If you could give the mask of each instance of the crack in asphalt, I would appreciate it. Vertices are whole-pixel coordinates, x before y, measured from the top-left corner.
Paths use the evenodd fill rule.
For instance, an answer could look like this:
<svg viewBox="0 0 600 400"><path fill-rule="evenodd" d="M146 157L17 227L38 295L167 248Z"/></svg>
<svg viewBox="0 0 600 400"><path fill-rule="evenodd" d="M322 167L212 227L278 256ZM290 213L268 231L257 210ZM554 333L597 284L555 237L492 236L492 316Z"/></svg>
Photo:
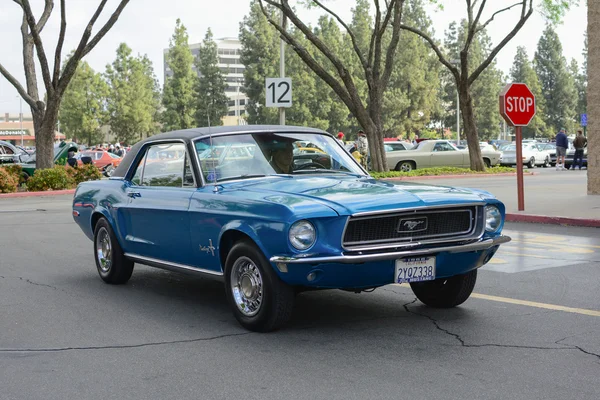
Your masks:
<svg viewBox="0 0 600 400"><path fill-rule="evenodd" d="M458 334L451 331L440 326L438 321L429 315L423 314L411 310L407 307L418 299L415 298L415 300L404 305L403 306L407 313L423 317L432 322L436 329L456 339L460 343L461 347L472 348L497 347L502 348L530 349L539 350L577 350L584 353L584 354L594 356L600 359L600 355L586 350L576 345L563 345L563 347L534 346L524 345L512 345L491 343L479 344L467 344L463 338ZM555 341L555 344L560 345L560 342L568 338L568 337Z"/></svg>
<svg viewBox="0 0 600 400"><path fill-rule="evenodd" d="M50 285L39 283L32 281L29 279L21 277L10 277L0 276L1 279L17 279L24 282L37 286L52 288L52 289L57 290L63 291L63 290L51 285Z"/></svg>
<svg viewBox="0 0 600 400"><path fill-rule="evenodd" d="M226 334L208 337L191 339L186 339L170 341L152 342L129 345L117 345L95 346L66 347L46 348L25 348L21 349L17 348L0 348L0 353L36 353L59 352L82 350L130 349L135 348L149 347L156 346L174 344L191 343L198 342L209 341L231 337L248 335L254 332L242 332L240 333Z"/></svg>

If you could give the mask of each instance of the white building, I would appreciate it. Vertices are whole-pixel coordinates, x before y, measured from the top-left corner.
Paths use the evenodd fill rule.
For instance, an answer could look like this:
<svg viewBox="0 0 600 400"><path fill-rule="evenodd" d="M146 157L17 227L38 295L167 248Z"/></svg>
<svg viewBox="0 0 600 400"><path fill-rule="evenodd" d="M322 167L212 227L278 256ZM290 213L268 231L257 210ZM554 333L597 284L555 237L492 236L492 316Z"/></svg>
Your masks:
<svg viewBox="0 0 600 400"><path fill-rule="evenodd" d="M218 65L223 73L227 85L226 94L229 99L229 110L227 115L224 119L224 125L240 125L245 124L245 106L247 102L247 98L241 90L243 83L243 74L245 67L240 62L241 42L236 38L220 38L215 40L217 45L219 61ZM172 75L172 71L168 67L166 61L166 55L169 49L165 49L163 53L164 57L164 77L166 82L167 77ZM189 47L195 59L198 55L201 43L189 44ZM195 64L192 69L197 73Z"/></svg>

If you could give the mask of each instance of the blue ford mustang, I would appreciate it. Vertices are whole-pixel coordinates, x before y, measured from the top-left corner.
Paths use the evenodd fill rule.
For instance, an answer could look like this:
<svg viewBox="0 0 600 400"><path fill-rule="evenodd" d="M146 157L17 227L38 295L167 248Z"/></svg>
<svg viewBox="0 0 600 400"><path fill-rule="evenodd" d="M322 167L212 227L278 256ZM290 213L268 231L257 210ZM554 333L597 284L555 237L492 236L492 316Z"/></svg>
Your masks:
<svg viewBox="0 0 600 400"><path fill-rule="evenodd" d="M73 217L92 242L98 275L107 283L124 284L131 278L134 262L175 271L198 274L222 280L235 317L247 330L270 331L282 326L291 316L295 295L302 290L336 288L357 292L393 283L408 283L419 300L432 307L454 307L464 302L473 290L479 268L491 259L500 245L511 239L501 234L505 211L504 205L487 192L445 187L380 182L370 177L344 148L328 133L311 128L284 126L242 126L182 130L154 136L135 144L109 180L85 182L78 186L73 202ZM319 157L303 157L306 148L313 149Z"/></svg>

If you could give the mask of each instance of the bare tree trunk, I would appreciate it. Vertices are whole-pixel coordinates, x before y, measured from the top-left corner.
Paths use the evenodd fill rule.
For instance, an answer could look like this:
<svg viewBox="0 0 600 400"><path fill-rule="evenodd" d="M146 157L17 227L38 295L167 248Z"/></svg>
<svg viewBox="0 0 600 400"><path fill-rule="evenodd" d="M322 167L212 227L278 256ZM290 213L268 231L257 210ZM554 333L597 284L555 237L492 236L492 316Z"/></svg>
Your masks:
<svg viewBox="0 0 600 400"><path fill-rule="evenodd" d="M470 162L470 168L475 171L485 171L485 166L482 159L478 135L470 90L470 86L468 82L462 81L459 85L460 109L462 116L464 130L467 140Z"/></svg>
<svg viewBox="0 0 600 400"><path fill-rule="evenodd" d="M374 125L371 133L369 143L372 166L373 170L378 171L388 171L387 158L386 159L383 143L384 133L383 122L381 117L382 111L382 106L383 94L377 84L370 92L369 101L369 116L371 121L371 125Z"/></svg>
<svg viewBox="0 0 600 400"><path fill-rule="evenodd" d="M41 119L41 123L37 129L36 127L36 168L41 169L54 167L54 150L55 130L60 103L60 99L49 99L47 107L44 111Z"/></svg>

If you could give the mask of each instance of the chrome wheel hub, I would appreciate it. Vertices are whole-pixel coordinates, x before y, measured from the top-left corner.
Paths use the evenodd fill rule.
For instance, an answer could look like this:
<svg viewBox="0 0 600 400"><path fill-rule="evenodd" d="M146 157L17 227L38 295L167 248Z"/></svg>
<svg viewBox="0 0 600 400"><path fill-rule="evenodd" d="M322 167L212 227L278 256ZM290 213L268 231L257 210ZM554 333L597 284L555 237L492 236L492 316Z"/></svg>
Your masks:
<svg viewBox="0 0 600 400"><path fill-rule="evenodd" d="M233 264L231 275L231 287L235 303L240 311L246 316L253 316L258 313L262 304L263 294L263 287L262 276L258 268L253 261L246 257L241 257Z"/></svg>
<svg viewBox="0 0 600 400"><path fill-rule="evenodd" d="M96 242L96 255L98 262L100 268L103 273L107 273L111 267L111 253L112 249L110 237L108 232L106 228L103 227L99 230Z"/></svg>

